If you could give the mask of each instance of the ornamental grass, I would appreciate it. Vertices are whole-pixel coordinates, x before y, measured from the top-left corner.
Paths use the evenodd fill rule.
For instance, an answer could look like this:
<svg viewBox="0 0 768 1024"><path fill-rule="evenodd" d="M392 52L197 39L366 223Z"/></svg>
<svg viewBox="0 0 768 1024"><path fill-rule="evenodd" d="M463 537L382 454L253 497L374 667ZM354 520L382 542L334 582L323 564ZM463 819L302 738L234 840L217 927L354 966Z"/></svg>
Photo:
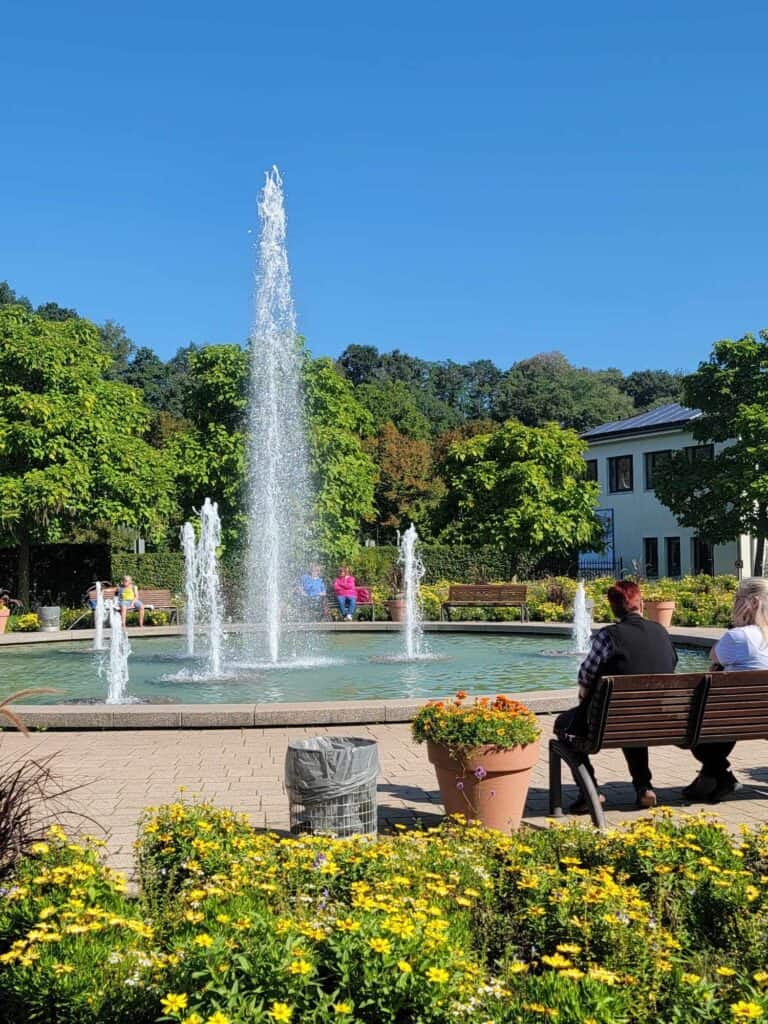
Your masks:
<svg viewBox="0 0 768 1024"><path fill-rule="evenodd" d="M138 846L141 892L129 899L123 878L103 865L95 841L72 842L57 826L19 862L0 903L0 1022L73 1024L253 1024L346 1021L368 1024L486 1024L647 1024L715 1024L768 1018L768 827L747 831L737 841L711 816L675 817L664 813L603 834L579 825L505 835L455 821L427 831L402 831L380 840L303 837L293 840L253 831L245 817L205 804L174 803L151 812L142 823Z"/></svg>
<svg viewBox="0 0 768 1024"><path fill-rule="evenodd" d="M452 701L431 701L419 710L412 723L412 733L417 742L429 741L446 747L454 757L460 758L479 747L488 746L502 750L532 744L541 734L535 714L522 703L502 695L492 698L479 696L467 704L467 693L460 690Z"/></svg>

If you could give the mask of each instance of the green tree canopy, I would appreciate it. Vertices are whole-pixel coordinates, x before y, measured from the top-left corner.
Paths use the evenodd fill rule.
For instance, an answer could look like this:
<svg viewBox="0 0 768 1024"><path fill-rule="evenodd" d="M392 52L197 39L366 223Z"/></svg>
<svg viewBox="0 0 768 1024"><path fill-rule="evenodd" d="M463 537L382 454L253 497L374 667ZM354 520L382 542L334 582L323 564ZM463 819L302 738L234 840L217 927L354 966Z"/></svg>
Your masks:
<svg viewBox="0 0 768 1024"><path fill-rule="evenodd" d="M692 421L691 430L697 442L725 445L710 458L693 458L689 452L675 453L654 477L656 496L673 511L683 525L694 529L711 543L726 543L745 533L753 534L757 541L753 573L763 575L768 531L768 331L762 329L758 339L749 333L737 341L723 340L715 344L709 359L683 380L683 399L688 406L701 410L702 416Z"/></svg>
<svg viewBox="0 0 768 1024"><path fill-rule="evenodd" d="M114 526L133 527L149 536L160 533L172 507L166 459L143 439L150 417L140 392L123 384L104 379L111 359L104 352L96 327L83 319L47 320L17 305L0 308L0 403L4 422L0 432L0 543L19 546L20 598L29 600L29 544L67 539L75 529Z"/></svg>
<svg viewBox="0 0 768 1024"><path fill-rule="evenodd" d="M585 479L584 444L574 431L562 429L553 423L532 428L511 419L492 434L479 435L451 446L444 461L443 472L449 488L443 510L444 538L449 541L497 546L514 557L527 556L536 559L549 555L567 555L579 549L598 548L603 535L595 511L599 487Z"/></svg>

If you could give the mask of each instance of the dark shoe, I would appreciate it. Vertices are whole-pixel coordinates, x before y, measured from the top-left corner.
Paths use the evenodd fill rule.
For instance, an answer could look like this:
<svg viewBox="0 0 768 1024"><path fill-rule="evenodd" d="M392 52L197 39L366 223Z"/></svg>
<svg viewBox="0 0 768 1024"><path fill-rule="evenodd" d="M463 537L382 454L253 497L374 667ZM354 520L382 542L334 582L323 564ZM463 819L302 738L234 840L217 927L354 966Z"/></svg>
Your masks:
<svg viewBox="0 0 768 1024"><path fill-rule="evenodd" d="M591 814L591 805L587 799L583 796L579 796L568 808L568 813L576 815ZM601 805L605 805L605 797L601 794L599 794L599 801Z"/></svg>
<svg viewBox="0 0 768 1024"><path fill-rule="evenodd" d="M682 789L682 796L684 800L691 802L699 802L709 799L714 792L717 786L717 780L713 777L700 773L693 782L686 787Z"/></svg>
<svg viewBox="0 0 768 1024"><path fill-rule="evenodd" d="M716 803L735 792L741 785L736 778L731 772L727 772L727 774L717 781L714 789L707 799L711 803Z"/></svg>
<svg viewBox="0 0 768 1024"><path fill-rule="evenodd" d="M637 797L636 806L640 809L651 809L657 805L657 798L655 792L651 789L637 790Z"/></svg>

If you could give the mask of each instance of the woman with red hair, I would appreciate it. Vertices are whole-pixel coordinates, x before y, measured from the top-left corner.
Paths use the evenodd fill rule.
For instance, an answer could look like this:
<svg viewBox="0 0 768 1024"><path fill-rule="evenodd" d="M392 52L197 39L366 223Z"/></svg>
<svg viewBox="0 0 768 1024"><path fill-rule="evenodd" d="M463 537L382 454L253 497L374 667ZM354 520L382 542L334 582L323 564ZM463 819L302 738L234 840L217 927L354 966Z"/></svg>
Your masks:
<svg viewBox="0 0 768 1024"><path fill-rule="evenodd" d="M593 639L590 650L580 667L578 675L578 706L560 715L555 723L555 731L562 741L586 735L587 710L597 680L604 676L639 674L671 673L675 670L677 656L668 634L663 627L642 617L643 603L640 587L632 580L618 580L609 588L606 595L617 622L598 631ZM640 809L656 806L657 798L653 790L647 747L622 748L636 792L636 804ZM585 813L590 809L583 792L570 809L572 813ZM597 787L594 770L587 755L583 753L582 760Z"/></svg>

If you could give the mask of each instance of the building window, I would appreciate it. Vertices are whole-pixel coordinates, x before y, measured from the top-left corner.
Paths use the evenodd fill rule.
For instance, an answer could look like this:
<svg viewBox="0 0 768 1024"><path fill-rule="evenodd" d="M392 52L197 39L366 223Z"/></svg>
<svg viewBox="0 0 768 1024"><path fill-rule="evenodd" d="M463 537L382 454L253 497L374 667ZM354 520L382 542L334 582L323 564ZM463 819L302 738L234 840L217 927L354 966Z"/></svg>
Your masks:
<svg viewBox="0 0 768 1024"><path fill-rule="evenodd" d="M714 554L713 545L709 542L699 537L694 537L692 542L693 550L693 570L694 574L701 574L714 575Z"/></svg>
<svg viewBox="0 0 768 1024"><path fill-rule="evenodd" d="M611 493L626 492L631 492L633 489L633 457L629 455L608 458L609 476L609 489Z"/></svg>
<svg viewBox="0 0 768 1024"><path fill-rule="evenodd" d="M598 481L598 476L597 459L586 460L586 480L594 482Z"/></svg>
<svg viewBox="0 0 768 1024"><path fill-rule="evenodd" d="M658 538L644 538L643 542L644 558L644 575L650 578L658 578L659 574L659 559Z"/></svg>
<svg viewBox="0 0 768 1024"><path fill-rule="evenodd" d="M654 479L654 474L658 466L668 459L671 453L670 450L646 452L644 457L645 465L645 488L648 490L654 490L655 486Z"/></svg>
<svg viewBox="0 0 768 1024"><path fill-rule="evenodd" d="M687 446L684 450L689 461L710 460L714 459L714 444L703 444L701 445Z"/></svg>
<svg viewBox="0 0 768 1024"><path fill-rule="evenodd" d="M666 555L666 568L667 576L672 577L679 577L682 575L681 566L681 546L679 537L665 537Z"/></svg>

